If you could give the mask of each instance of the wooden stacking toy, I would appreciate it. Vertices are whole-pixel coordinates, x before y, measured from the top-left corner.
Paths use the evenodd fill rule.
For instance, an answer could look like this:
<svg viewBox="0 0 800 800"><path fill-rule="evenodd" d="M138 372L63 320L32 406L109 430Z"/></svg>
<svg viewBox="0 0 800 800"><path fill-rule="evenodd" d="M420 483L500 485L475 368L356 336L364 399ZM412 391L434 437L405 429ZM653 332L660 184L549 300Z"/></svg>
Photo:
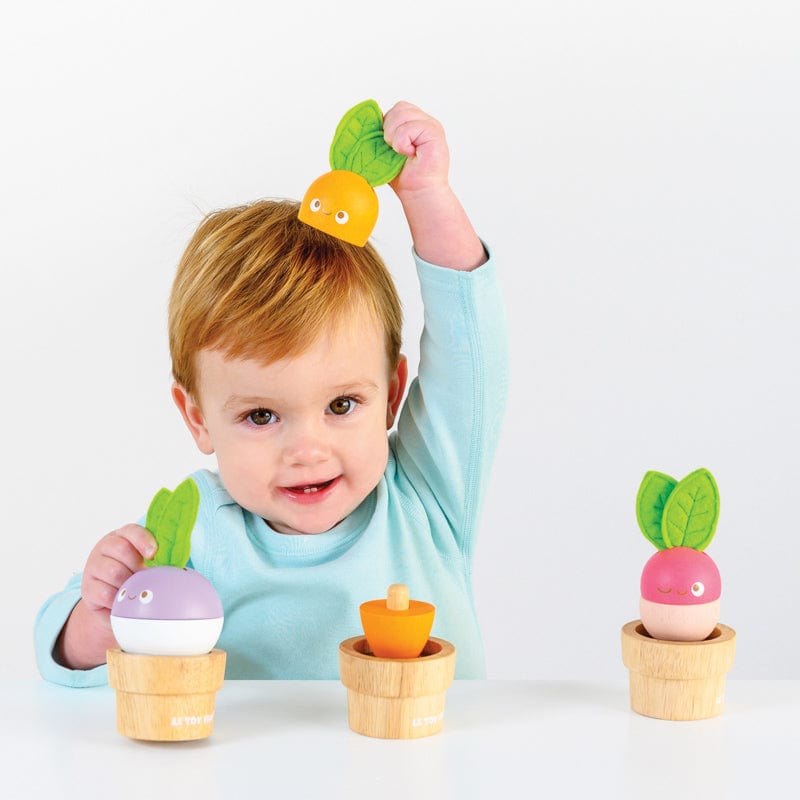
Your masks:
<svg viewBox="0 0 800 800"><path fill-rule="evenodd" d="M352 637L342 642L339 648L340 677L347 690L348 719L350 728L357 733L378 738L400 739L417 738L433 735L441 730L444 716L445 694L454 679L456 651L450 642L429 636L436 608L430 604L409 599L408 588L400 583L389 586L386 599L369 601L359 606L365 635Z"/></svg>
<svg viewBox="0 0 800 800"><path fill-rule="evenodd" d="M733 664L736 637L733 629L719 623L721 580L716 564L704 551L714 535L719 514L719 492L709 470L699 469L679 481L658 472L647 472L637 493L637 520L644 535L658 549L645 565L640 578L640 619L627 623L621 631L623 664L629 669L630 707L642 715L668 720L697 720L716 716L723 711L726 676Z"/></svg>
<svg viewBox="0 0 800 800"><path fill-rule="evenodd" d="M733 665L735 645L735 631L720 623L706 640L695 642L661 640L650 637L640 620L634 620L624 626L621 633L623 662L629 671L630 702L632 710L645 716L668 720L697 720L718 716L723 710L727 674Z"/></svg>
<svg viewBox="0 0 800 800"><path fill-rule="evenodd" d="M214 648L223 627L223 611L220 599L211 583L199 573L186 567L189 555L189 540L196 516L199 498L196 485L188 479L173 492L163 489L156 495L148 511L146 524L157 539L158 549L150 565L130 576L121 586L112 604L110 622L119 647L107 651L109 685L116 690L117 728L121 734L136 739L162 741L179 741L205 738L212 733L216 693L224 681L226 653Z"/></svg>
<svg viewBox="0 0 800 800"><path fill-rule="evenodd" d="M191 656L158 656L126 653L118 648L107 651L109 683L116 691L117 728L120 734L139 740L162 741L183 741L207 738L213 731L216 693L223 684L226 656L224 651L215 648L207 654Z"/></svg>

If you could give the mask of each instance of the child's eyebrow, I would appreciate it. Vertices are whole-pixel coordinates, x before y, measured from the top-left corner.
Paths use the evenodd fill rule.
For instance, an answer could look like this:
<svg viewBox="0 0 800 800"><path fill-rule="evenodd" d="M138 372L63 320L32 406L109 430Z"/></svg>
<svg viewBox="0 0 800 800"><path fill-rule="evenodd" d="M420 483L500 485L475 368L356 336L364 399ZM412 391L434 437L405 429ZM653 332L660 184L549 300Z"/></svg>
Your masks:
<svg viewBox="0 0 800 800"><path fill-rule="evenodd" d="M328 387L325 392L332 397L360 392L371 394L377 392L380 388L378 384L372 380L364 379ZM231 395L223 405L223 410L229 410L245 406L250 407L261 407L268 408L280 404L280 400L259 396Z"/></svg>
<svg viewBox="0 0 800 800"><path fill-rule="evenodd" d="M257 407L268 407L275 402L263 397L232 395L227 399L223 405L223 410L229 410L236 407L246 406Z"/></svg>
<svg viewBox="0 0 800 800"><path fill-rule="evenodd" d="M345 394L357 391L377 391L379 388L378 384L374 381L365 379L366 380L350 382L330 387L330 391L337 394Z"/></svg>

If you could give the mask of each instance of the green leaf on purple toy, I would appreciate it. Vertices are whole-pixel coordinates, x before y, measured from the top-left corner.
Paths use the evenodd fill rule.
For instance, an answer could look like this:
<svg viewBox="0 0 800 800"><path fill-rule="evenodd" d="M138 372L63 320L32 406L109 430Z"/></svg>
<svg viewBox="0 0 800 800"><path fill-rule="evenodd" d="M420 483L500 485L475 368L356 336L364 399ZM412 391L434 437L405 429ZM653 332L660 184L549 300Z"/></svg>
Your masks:
<svg viewBox="0 0 800 800"><path fill-rule="evenodd" d="M636 501L636 514L639 527L646 538L659 550L667 549L669 545L665 542L662 532L662 523L665 504L676 486L678 481L667 475L656 471L648 471L645 475L638 491Z"/></svg>
<svg viewBox="0 0 800 800"><path fill-rule="evenodd" d="M401 172L407 157L398 153L384 140L383 123L383 115L377 103L373 100L366 100L351 108L341 119L334 134L329 154L330 166L335 170L348 170L359 174L373 187L388 183Z"/></svg>
<svg viewBox="0 0 800 800"><path fill-rule="evenodd" d="M157 549L153 559L145 560L146 566L173 566L184 568L189 559L191 548L191 535L195 522L200 500L198 488L192 479L186 479L172 493L164 487L155 495L148 509L145 525L157 540Z"/></svg>
<svg viewBox="0 0 800 800"><path fill-rule="evenodd" d="M718 488L712 474L706 469L702 468L693 472L678 482L665 502L662 523L662 536L667 547L683 546L702 551L708 546L714 535L719 515L720 504Z"/></svg>

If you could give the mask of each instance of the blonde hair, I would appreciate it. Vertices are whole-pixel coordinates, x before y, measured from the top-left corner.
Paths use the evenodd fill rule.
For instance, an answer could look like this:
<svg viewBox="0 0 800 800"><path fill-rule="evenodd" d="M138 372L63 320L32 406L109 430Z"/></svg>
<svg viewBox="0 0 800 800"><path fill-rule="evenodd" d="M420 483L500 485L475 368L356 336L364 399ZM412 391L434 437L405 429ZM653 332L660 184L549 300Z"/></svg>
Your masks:
<svg viewBox="0 0 800 800"><path fill-rule="evenodd" d="M401 343L402 312L395 285L383 261L370 244L362 248L340 241L297 220L299 204L288 200L265 200L211 213L200 224L180 260L170 296L168 322L170 351L174 379L197 398L196 354L203 349L219 349L229 357L255 359L264 364L301 354L329 324L338 322L362 303L384 328L389 369L397 367Z"/></svg>

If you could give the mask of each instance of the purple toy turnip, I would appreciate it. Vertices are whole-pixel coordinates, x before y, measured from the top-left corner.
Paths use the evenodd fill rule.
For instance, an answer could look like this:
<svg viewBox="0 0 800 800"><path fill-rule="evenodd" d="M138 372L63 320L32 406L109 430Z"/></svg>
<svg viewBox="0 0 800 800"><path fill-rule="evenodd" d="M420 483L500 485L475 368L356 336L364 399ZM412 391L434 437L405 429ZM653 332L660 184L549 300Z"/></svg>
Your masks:
<svg viewBox="0 0 800 800"><path fill-rule="evenodd" d="M119 645L124 652L154 655L197 655L208 653L216 643L223 627L223 610L219 597L210 582L196 571L172 566L156 566L136 572L123 583L112 605L111 618L112 629Z"/></svg>
<svg viewBox="0 0 800 800"><path fill-rule="evenodd" d="M211 583L199 573L185 566L189 558L191 533L199 504L199 495L196 485L190 479L185 481L173 492L163 489L156 495L148 511L146 525L158 541L158 549L150 566L131 575L120 587L111 609L111 626L120 648L129 653L184 656L208 653L215 645L222 629L224 616L220 599Z"/></svg>

